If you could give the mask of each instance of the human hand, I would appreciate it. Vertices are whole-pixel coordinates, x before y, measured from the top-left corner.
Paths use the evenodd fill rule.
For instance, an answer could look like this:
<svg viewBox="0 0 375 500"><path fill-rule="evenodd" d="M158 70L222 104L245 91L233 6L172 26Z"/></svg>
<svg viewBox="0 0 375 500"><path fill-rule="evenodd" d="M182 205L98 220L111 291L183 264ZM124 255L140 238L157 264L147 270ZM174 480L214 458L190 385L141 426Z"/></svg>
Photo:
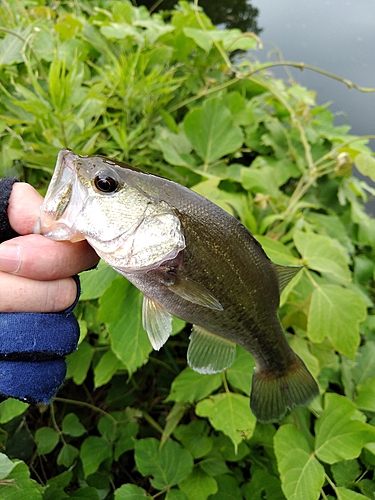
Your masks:
<svg viewBox="0 0 375 500"><path fill-rule="evenodd" d="M0 244L0 280L2 293L0 295L0 312L57 312L66 309L74 302L77 292L76 284L70 276L94 266L98 262L99 258L91 247L84 241L74 243L52 241L41 235L31 234L36 221L39 216L39 209L43 200L37 191L26 183L14 183L9 201L8 216L10 224L15 231L22 236L17 237Z"/></svg>

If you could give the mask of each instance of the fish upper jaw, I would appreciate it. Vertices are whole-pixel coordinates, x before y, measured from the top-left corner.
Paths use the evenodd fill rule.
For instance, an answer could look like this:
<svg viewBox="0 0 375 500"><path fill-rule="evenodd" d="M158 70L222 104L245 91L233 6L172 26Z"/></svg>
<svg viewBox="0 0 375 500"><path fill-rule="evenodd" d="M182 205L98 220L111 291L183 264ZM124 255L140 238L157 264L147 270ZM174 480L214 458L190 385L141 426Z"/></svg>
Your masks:
<svg viewBox="0 0 375 500"><path fill-rule="evenodd" d="M34 233L43 235L54 240L68 240L73 242L85 239L85 237L74 228L74 223L77 217L83 208L84 202L87 196L87 191L81 183L77 182L76 155L68 149L64 149L59 152L55 169L43 203L40 209L40 215L34 227Z"/></svg>

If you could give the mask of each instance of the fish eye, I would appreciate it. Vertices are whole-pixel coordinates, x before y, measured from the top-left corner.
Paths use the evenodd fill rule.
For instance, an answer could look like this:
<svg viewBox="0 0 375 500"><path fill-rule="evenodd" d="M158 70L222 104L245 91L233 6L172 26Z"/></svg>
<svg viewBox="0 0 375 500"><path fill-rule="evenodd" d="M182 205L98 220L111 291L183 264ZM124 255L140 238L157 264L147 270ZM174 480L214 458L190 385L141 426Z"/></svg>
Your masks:
<svg viewBox="0 0 375 500"><path fill-rule="evenodd" d="M104 173L97 173L93 181L93 183L97 191L104 193L112 193L116 191L118 187L119 184L118 180Z"/></svg>

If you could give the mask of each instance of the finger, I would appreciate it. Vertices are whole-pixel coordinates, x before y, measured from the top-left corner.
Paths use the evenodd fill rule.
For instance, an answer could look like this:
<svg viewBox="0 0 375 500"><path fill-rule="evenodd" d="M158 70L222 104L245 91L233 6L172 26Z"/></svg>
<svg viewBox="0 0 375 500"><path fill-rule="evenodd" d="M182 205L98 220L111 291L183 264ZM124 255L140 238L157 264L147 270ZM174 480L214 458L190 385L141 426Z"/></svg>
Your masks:
<svg viewBox="0 0 375 500"><path fill-rule="evenodd" d="M0 271L15 274L15 275L37 280L54 280L68 277L76 274L84 270L91 268L97 264L99 258L95 252L86 241L81 241L76 243L52 241L41 235L31 234L11 239L5 242L0 245Z"/></svg>
<svg viewBox="0 0 375 500"><path fill-rule="evenodd" d="M19 182L14 184L11 193L9 200L8 213L9 222L12 228L19 234L23 235L32 233L36 221L39 216L40 208L43 201L42 197L33 187L28 184Z"/></svg>
<svg viewBox="0 0 375 500"><path fill-rule="evenodd" d="M8 292L0 294L0 312L59 312L64 310L74 303L77 293L77 288L76 284L72 278L66 278L61 280L49 281L38 281L5 273L0 273L0 280L2 289Z"/></svg>

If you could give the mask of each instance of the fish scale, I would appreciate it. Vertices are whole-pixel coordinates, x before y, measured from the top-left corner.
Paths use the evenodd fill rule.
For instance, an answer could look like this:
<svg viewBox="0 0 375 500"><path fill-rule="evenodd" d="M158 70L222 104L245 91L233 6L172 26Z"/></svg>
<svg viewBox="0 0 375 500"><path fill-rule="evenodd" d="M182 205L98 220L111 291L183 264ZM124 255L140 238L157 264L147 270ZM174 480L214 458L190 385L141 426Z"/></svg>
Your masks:
<svg viewBox="0 0 375 500"><path fill-rule="evenodd" d="M259 421L264 423L278 421L294 406L305 406L319 393L318 386L301 359L290 348L277 315L281 290L300 269L276 265L267 257L261 246L241 223L213 203L187 188L167 179L142 172L126 164L98 156L79 156L68 150L62 150L59 154L55 172L42 207L38 225L42 234L53 239L76 241L84 237L105 261L135 285L144 295L142 320L154 349L160 349L167 340L172 330L172 315L180 318L193 325L187 356L189 366L201 373L216 373L229 367L234 360L236 343L241 345L255 357L256 365L253 376L250 406Z"/></svg>

